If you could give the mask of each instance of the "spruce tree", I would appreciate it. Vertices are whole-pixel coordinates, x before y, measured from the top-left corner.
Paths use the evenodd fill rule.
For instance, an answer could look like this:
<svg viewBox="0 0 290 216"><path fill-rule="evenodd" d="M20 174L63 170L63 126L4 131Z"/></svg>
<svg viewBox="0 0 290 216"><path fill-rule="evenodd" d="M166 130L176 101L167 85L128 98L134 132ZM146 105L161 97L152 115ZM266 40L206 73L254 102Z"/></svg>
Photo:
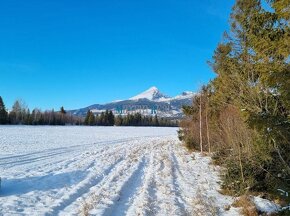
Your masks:
<svg viewBox="0 0 290 216"><path fill-rule="evenodd" d="M84 121L84 125L89 125L89 120L91 111L89 110L88 110Z"/></svg>
<svg viewBox="0 0 290 216"><path fill-rule="evenodd" d="M123 119L121 115L118 115L115 119L115 125L118 126L122 126L123 122Z"/></svg>
<svg viewBox="0 0 290 216"><path fill-rule="evenodd" d="M1 96L0 97L0 124L7 124L8 122L8 113L7 113L5 105Z"/></svg>
<svg viewBox="0 0 290 216"><path fill-rule="evenodd" d="M90 111L88 121L88 125L92 126L95 125L96 121L95 123L95 116L92 111Z"/></svg>
<svg viewBox="0 0 290 216"><path fill-rule="evenodd" d="M105 126L106 121L105 118L105 114L103 111L100 116L100 120L99 121L101 126Z"/></svg>
<svg viewBox="0 0 290 216"><path fill-rule="evenodd" d="M159 126L159 121L157 115L154 116L153 125L155 126Z"/></svg>
<svg viewBox="0 0 290 216"><path fill-rule="evenodd" d="M66 114L66 112L63 106L60 108L60 113L64 115Z"/></svg>
<svg viewBox="0 0 290 216"><path fill-rule="evenodd" d="M252 138L250 146L246 139L240 140L236 146L237 160L232 161L240 170L240 174L244 187L251 186L253 179L268 179L259 184L273 189L273 185L282 185L281 179L275 179L275 177L280 170L284 170L285 179L290 176L290 158L289 154L290 148L289 142L290 138L290 73L289 60L290 50L289 11L289 1L284 1L272 0L268 1L272 10L265 10L262 6L260 0L237 0L235 5L231 14L231 32L225 35L224 41L218 46L214 54L213 69L217 74L211 85L214 91L211 103L214 108L213 113L217 113L216 117L226 109L235 110L235 116L227 116L236 120L240 118L252 129ZM252 176L244 175L245 171L245 167L248 167L247 174ZM250 172L251 169L256 172Z"/></svg>
<svg viewBox="0 0 290 216"><path fill-rule="evenodd" d="M108 114L108 124L109 126L113 126L115 123L115 117L112 111L110 110Z"/></svg>

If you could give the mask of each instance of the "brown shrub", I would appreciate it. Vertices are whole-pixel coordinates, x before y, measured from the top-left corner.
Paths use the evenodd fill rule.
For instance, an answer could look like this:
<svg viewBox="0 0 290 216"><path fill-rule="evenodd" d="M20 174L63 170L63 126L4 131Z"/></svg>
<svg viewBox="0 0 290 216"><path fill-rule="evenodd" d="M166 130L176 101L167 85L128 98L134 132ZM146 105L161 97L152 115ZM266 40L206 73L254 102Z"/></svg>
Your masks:
<svg viewBox="0 0 290 216"><path fill-rule="evenodd" d="M232 204L233 207L237 207L242 208L242 214L245 216L258 216L258 212L254 204L248 196L244 195L240 197Z"/></svg>

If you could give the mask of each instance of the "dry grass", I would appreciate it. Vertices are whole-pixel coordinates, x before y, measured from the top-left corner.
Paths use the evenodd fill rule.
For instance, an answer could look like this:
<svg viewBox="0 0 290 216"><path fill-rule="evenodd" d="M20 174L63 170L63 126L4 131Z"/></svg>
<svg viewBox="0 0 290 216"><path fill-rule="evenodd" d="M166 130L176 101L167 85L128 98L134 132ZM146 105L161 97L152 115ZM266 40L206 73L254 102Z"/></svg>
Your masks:
<svg viewBox="0 0 290 216"><path fill-rule="evenodd" d="M79 211L79 215L86 216L90 215L89 212L99 204L101 203L103 199L110 197L110 195L108 191L106 191L106 188L102 188L95 192L91 193L88 197L82 204ZM140 155L141 149L135 149L129 154L128 155L128 164L130 164L137 163L140 158ZM114 181L118 178L115 175L112 181ZM122 172L118 174L121 176L124 174Z"/></svg>
<svg viewBox="0 0 290 216"><path fill-rule="evenodd" d="M207 197L205 194L204 196L201 189L198 189L196 198L193 201L193 208L192 215L201 216L212 216L217 215L219 214L219 210L216 206L215 201L213 197Z"/></svg>
<svg viewBox="0 0 290 216"><path fill-rule="evenodd" d="M240 197L232 204L232 206L241 208L242 210L241 214L242 213L245 216L258 216L258 212L254 204L251 200L249 196L244 195Z"/></svg>
<svg viewBox="0 0 290 216"><path fill-rule="evenodd" d="M219 192L219 193L223 195L230 196L236 196L235 192L227 188L223 188L217 191Z"/></svg>
<svg viewBox="0 0 290 216"><path fill-rule="evenodd" d="M86 202L83 202L81 208L80 215L85 216L89 216L89 211L91 210L92 206L92 205Z"/></svg>

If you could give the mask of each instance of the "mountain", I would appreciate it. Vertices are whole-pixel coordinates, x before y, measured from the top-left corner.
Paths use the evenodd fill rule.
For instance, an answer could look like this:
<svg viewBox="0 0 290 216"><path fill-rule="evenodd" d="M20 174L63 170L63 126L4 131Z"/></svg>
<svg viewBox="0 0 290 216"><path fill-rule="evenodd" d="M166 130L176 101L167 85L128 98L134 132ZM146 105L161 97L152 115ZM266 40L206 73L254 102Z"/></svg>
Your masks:
<svg viewBox="0 0 290 216"><path fill-rule="evenodd" d="M161 99L165 99L169 98L169 97L163 94L159 91L157 87L152 87L147 90L129 99L130 100L149 99L148 100L156 101Z"/></svg>
<svg viewBox="0 0 290 216"><path fill-rule="evenodd" d="M68 111L70 113L74 115L81 116L85 116L88 110L91 110L93 113L98 114L107 110L112 110L115 115L125 115L129 113L134 113L139 112L144 115L156 115L162 117L177 119L183 117L182 108L183 105L190 105L195 94L194 92L186 91L174 97L170 97L160 92L157 87L152 87L147 90L137 95L126 100L119 100L115 101L105 104L95 104L84 108Z"/></svg>

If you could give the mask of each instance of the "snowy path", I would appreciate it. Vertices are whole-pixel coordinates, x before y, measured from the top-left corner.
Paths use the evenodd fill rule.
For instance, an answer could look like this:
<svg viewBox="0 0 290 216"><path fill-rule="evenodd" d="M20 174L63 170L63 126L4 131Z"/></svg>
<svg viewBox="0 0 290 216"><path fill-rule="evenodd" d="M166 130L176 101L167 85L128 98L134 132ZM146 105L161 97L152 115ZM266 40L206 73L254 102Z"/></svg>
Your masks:
<svg viewBox="0 0 290 216"><path fill-rule="evenodd" d="M156 215L238 215L237 210L233 208L229 211L225 211L224 207L233 203L232 198L217 193L219 180L216 168L210 165L210 159L196 154L190 154L182 147L177 139L176 128L141 128L67 127L0 127L0 171L2 179L2 188L0 192L0 215Z"/></svg>

